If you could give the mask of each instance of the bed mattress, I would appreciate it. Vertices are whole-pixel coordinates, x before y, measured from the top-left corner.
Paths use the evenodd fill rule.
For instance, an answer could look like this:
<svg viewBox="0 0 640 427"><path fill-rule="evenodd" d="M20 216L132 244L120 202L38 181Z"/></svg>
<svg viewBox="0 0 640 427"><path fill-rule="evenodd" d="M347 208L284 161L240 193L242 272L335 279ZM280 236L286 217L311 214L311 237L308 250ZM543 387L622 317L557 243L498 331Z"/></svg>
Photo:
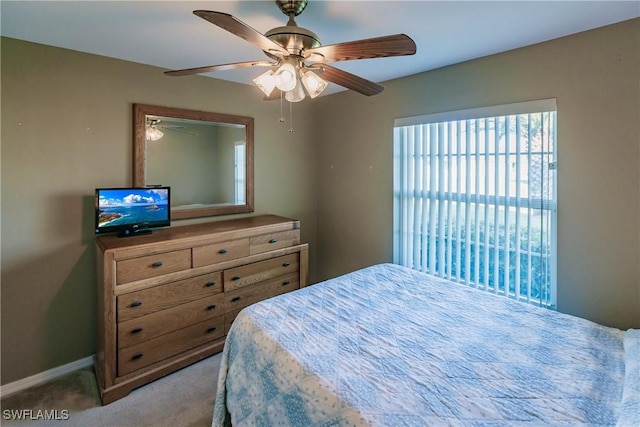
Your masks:
<svg viewBox="0 0 640 427"><path fill-rule="evenodd" d="M638 382L640 341L639 330L623 331L467 287L393 264L379 264L253 305L240 312L229 332L223 354L213 418L213 426L314 426L565 425L640 425Z"/></svg>

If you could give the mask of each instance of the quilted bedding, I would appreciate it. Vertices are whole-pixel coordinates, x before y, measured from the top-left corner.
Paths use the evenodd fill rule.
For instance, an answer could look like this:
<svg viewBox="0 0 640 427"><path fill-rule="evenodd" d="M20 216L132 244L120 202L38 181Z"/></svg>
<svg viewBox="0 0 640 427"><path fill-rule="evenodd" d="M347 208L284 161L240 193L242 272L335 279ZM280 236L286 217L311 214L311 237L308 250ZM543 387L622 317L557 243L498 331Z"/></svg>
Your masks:
<svg viewBox="0 0 640 427"><path fill-rule="evenodd" d="M623 331L461 286L394 264L380 264L255 304L242 311L231 327L224 350L213 417L213 426L320 426L561 425L640 425L638 373L640 366L640 331Z"/></svg>

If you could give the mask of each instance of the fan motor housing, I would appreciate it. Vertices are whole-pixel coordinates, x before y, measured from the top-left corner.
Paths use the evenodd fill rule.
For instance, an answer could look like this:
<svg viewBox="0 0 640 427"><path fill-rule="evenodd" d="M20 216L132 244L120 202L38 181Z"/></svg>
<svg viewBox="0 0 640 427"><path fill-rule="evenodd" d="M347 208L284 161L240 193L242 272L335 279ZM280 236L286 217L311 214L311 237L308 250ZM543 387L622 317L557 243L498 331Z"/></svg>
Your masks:
<svg viewBox="0 0 640 427"><path fill-rule="evenodd" d="M279 27L272 29L265 33L266 37L288 50L290 54L301 56L301 52L306 49L311 49L321 46L321 42L316 34L309 30L295 25L286 25L288 26Z"/></svg>

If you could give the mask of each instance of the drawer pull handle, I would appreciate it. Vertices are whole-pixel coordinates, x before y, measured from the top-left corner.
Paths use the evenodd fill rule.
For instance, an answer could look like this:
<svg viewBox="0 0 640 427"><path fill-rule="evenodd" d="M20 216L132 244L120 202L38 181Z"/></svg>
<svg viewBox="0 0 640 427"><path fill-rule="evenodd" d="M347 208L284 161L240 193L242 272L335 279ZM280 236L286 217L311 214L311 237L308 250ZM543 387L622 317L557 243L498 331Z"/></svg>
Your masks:
<svg viewBox="0 0 640 427"><path fill-rule="evenodd" d="M273 239L269 240L269 243L272 244L277 242L277 239Z"/></svg>
<svg viewBox="0 0 640 427"><path fill-rule="evenodd" d="M138 327L131 330L131 334L135 334L140 333L143 329L139 327Z"/></svg>
<svg viewBox="0 0 640 427"><path fill-rule="evenodd" d="M239 296L237 296L233 298L232 297L231 302L236 302L240 300L242 298Z"/></svg>
<svg viewBox="0 0 640 427"><path fill-rule="evenodd" d="M233 276L232 279L232 280L236 281L234 280L238 280L242 277L239 275L235 275L237 276Z"/></svg>
<svg viewBox="0 0 640 427"><path fill-rule="evenodd" d="M216 307L216 305L214 304L210 305L207 308L207 310L214 310Z"/></svg>
<svg viewBox="0 0 640 427"><path fill-rule="evenodd" d="M207 282L205 286L207 287L211 287L215 285L217 283L214 281L209 281L211 282Z"/></svg>
<svg viewBox="0 0 640 427"><path fill-rule="evenodd" d="M209 327L207 330L207 333L210 333L216 330L218 328L214 326L213 327Z"/></svg>
<svg viewBox="0 0 640 427"><path fill-rule="evenodd" d="M131 360L135 360L134 361L139 359L143 357L143 353L138 353L134 354L131 358Z"/></svg>
<svg viewBox="0 0 640 427"><path fill-rule="evenodd" d="M138 307L142 305L142 302L140 301L135 301L131 303L130 306L131 307L133 308Z"/></svg>
<svg viewBox="0 0 640 427"><path fill-rule="evenodd" d="M158 261L153 263L150 265L154 268L162 267L163 263L162 261Z"/></svg>
<svg viewBox="0 0 640 427"><path fill-rule="evenodd" d="M284 266L282 267L287 267L291 265L290 262L286 262L282 264Z"/></svg>
<svg viewBox="0 0 640 427"><path fill-rule="evenodd" d="M219 254L225 254L229 251L225 248L219 250Z"/></svg>
<svg viewBox="0 0 640 427"><path fill-rule="evenodd" d="M290 284L292 282L288 281L284 281L282 284L282 286L285 286Z"/></svg>

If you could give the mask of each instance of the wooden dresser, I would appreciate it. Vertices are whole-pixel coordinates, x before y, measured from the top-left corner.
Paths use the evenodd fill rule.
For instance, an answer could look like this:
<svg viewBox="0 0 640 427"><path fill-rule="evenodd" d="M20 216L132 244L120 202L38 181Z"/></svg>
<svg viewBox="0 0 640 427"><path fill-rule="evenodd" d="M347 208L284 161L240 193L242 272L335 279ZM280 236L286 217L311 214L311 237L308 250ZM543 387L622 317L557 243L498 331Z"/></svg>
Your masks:
<svg viewBox="0 0 640 427"><path fill-rule="evenodd" d="M264 215L239 219L167 228L146 235L122 238L110 235L97 238L98 291L98 332L95 368L103 405L126 396L133 389L222 350L226 334L239 311L252 303L306 286L308 279L308 244L300 244L300 221L271 215Z"/></svg>

